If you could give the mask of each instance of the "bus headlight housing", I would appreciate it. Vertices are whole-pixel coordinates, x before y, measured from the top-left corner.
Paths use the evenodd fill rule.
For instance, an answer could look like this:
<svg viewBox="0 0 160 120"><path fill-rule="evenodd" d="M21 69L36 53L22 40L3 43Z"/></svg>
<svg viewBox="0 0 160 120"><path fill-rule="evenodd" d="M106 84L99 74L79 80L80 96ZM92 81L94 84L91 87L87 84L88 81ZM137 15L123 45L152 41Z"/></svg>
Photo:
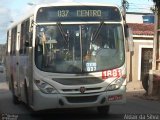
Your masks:
<svg viewBox="0 0 160 120"><path fill-rule="evenodd" d="M40 90L42 92L46 94L54 94L58 93L56 89L52 86L46 82L45 82L41 80L34 80L36 85Z"/></svg>
<svg viewBox="0 0 160 120"><path fill-rule="evenodd" d="M125 80L124 78L117 78L119 79L115 79L112 83L108 85L106 90L109 91L111 91L119 89L122 85Z"/></svg>

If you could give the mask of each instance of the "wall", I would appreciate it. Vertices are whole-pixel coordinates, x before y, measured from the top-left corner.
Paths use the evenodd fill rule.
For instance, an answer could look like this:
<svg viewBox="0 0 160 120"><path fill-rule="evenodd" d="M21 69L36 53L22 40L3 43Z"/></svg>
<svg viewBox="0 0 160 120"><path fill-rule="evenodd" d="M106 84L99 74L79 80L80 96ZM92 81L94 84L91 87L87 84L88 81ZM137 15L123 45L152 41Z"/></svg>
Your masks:
<svg viewBox="0 0 160 120"><path fill-rule="evenodd" d="M131 58L131 65L130 67L132 68L130 72L131 72L132 77L131 77L130 81L134 81L141 80L141 65L142 53L142 49L145 48L153 48L153 40L152 40L153 38L149 40L143 39L145 38L137 39L137 38L133 40L134 44L134 52Z"/></svg>

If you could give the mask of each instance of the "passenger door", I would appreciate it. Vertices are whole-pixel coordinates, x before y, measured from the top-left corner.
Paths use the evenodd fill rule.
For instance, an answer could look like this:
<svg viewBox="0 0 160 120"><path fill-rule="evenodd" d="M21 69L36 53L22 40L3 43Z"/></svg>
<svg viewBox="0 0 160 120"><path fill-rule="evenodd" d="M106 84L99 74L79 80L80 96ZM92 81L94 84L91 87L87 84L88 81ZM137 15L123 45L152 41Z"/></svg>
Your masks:
<svg viewBox="0 0 160 120"><path fill-rule="evenodd" d="M16 69L16 77L17 87L17 91L18 97L21 97L21 93L20 82L20 71L19 73L20 69L20 66L19 68L20 62L20 56L19 52L20 46L20 33L21 25L18 25L17 28L17 34L16 38L17 36L16 43L16 61L15 65Z"/></svg>

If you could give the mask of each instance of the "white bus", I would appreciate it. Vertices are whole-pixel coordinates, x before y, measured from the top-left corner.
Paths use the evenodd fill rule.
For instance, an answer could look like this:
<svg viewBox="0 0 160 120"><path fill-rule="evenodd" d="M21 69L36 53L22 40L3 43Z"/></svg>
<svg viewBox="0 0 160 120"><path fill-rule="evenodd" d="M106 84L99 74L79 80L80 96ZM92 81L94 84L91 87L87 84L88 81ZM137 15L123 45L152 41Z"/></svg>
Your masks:
<svg viewBox="0 0 160 120"><path fill-rule="evenodd" d="M18 103L21 101L29 105L32 109L36 111L48 109L63 108L97 107L97 110L101 113L108 113L111 104L121 104L126 102L125 94L126 90L126 78L125 39L124 21L121 13L117 6L101 4L85 4L71 3L69 4L60 4L38 5L32 14L20 21L15 23L9 27L7 35L7 55L6 59L7 69L7 79L9 80L10 90L12 91L14 103Z"/></svg>

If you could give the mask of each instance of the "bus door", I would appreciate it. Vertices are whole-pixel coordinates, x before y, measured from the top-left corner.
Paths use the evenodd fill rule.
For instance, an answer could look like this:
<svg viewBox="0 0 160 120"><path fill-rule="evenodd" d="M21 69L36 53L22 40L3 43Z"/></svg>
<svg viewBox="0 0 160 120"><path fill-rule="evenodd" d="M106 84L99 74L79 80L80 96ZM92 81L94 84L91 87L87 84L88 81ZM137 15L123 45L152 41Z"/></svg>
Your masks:
<svg viewBox="0 0 160 120"><path fill-rule="evenodd" d="M17 87L17 94L19 98L21 95L20 81L20 55L19 51L20 47L20 25L18 25L17 30L17 37L16 41L17 39L16 44L16 65L15 63L16 70L16 74L15 78Z"/></svg>

